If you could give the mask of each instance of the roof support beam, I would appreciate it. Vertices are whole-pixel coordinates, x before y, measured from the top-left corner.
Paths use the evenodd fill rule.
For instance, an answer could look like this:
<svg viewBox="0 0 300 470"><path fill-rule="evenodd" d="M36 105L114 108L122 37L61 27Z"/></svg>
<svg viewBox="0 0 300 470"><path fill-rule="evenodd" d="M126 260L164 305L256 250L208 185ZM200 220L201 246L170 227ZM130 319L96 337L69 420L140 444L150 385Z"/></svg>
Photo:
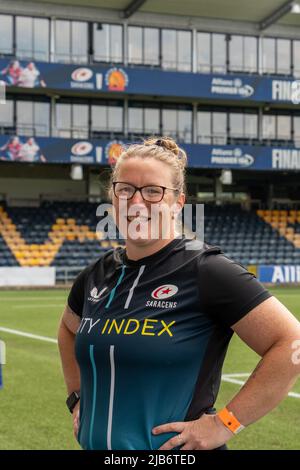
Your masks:
<svg viewBox="0 0 300 470"><path fill-rule="evenodd" d="M295 0L288 0L282 5L262 20L259 24L259 30L262 31L271 26L271 25L275 23L282 17L291 11L291 9L295 2Z"/></svg>
<svg viewBox="0 0 300 470"><path fill-rule="evenodd" d="M132 0L125 9L122 13L122 17L124 18L128 18L134 14L145 2L147 0Z"/></svg>

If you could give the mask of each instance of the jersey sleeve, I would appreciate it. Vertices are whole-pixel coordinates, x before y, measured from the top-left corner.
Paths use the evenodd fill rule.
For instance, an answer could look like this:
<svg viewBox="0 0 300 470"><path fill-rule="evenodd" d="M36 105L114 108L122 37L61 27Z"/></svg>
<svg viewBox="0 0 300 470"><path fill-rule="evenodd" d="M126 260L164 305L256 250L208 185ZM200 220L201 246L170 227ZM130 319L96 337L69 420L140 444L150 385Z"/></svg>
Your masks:
<svg viewBox="0 0 300 470"><path fill-rule="evenodd" d="M69 293L67 302L72 311L76 314L81 318L83 309L84 302L84 298L86 279L87 278L88 270L84 269L77 277L74 282Z"/></svg>
<svg viewBox="0 0 300 470"><path fill-rule="evenodd" d="M251 273L241 265L222 254L211 254L205 256L198 264L198 269L200 292L200 299L201 305L206 313L212 317L215 321L222 324L223 326L230 327L263 301L272 296L257 279L254 274Z"/></svg>

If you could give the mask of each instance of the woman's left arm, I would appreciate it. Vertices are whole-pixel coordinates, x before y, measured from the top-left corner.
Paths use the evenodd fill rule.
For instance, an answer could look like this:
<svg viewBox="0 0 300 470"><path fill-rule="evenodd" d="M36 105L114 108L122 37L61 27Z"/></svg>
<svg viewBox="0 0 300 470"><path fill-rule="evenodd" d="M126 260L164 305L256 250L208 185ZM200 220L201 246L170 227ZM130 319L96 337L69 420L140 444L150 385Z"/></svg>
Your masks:
<svg viewBox="0 0 300 470"><path fill-rule="evenodd" d="M244 426L251 424L272 410L287 394L294 384L300 373L300 323L278 299L271 297L260 304L231 327L247 345L262 357L257 366L245 384L229 403L227 407Z"/></svg>

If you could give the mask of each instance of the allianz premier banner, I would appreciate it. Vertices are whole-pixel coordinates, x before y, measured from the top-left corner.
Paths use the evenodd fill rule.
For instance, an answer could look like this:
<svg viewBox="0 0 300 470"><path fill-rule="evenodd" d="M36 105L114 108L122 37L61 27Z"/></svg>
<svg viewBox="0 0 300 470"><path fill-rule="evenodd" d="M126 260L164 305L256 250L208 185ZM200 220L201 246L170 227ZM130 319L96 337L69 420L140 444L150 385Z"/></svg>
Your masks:
<svg viewBox="0 0 300 470"><path fill-rule="evenodd" d="M105 165L113 165L122 151L130 142L118 140L113 141L76 139L50 138L27 136L6 136L0 135L0 161L19 162L62 163L75 163ZM223 146L218 146L195 144L181 144L188 154L188 166L196 168L220 168L254 170L273 170L300 171L300 149L292 148L277 148L253 146L235 146L231 145Z"/></svg>
<svg viewBox="0 0 300 470"><path fill-rule="evenodd" d="M193 98L226 99L241 101L288 102L296 104L300 104L300 81L259 76L235 75L217 75L193 73L187 73L117 66L110 67L97 65L82 66L65 64L0 59L0 81L9 86L28 88L44 88L60 90L71 90L91 92L167 96Z"/></svg>
<svg viewBox="0 0 300 470"><path fill-rule="evenodd" d="M300 266L298 265L266 265L264 266L260 266L258 270L258 277L261 282L270 283L300 283Z"/></svg>

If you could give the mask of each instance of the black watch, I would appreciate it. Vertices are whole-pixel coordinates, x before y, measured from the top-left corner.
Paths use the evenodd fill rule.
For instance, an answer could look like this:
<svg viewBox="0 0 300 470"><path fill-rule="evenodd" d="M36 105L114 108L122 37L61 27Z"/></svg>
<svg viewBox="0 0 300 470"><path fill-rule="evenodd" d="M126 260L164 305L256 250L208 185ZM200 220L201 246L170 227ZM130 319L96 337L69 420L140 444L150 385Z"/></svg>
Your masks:
<svg viewBox="0 0 300 470"><path fill-rule="evenodd" d="M75 391L71 393L67 399L66 402L67 405L71 414L73 413L74 408L80 399L80 391Z"/></svg>

